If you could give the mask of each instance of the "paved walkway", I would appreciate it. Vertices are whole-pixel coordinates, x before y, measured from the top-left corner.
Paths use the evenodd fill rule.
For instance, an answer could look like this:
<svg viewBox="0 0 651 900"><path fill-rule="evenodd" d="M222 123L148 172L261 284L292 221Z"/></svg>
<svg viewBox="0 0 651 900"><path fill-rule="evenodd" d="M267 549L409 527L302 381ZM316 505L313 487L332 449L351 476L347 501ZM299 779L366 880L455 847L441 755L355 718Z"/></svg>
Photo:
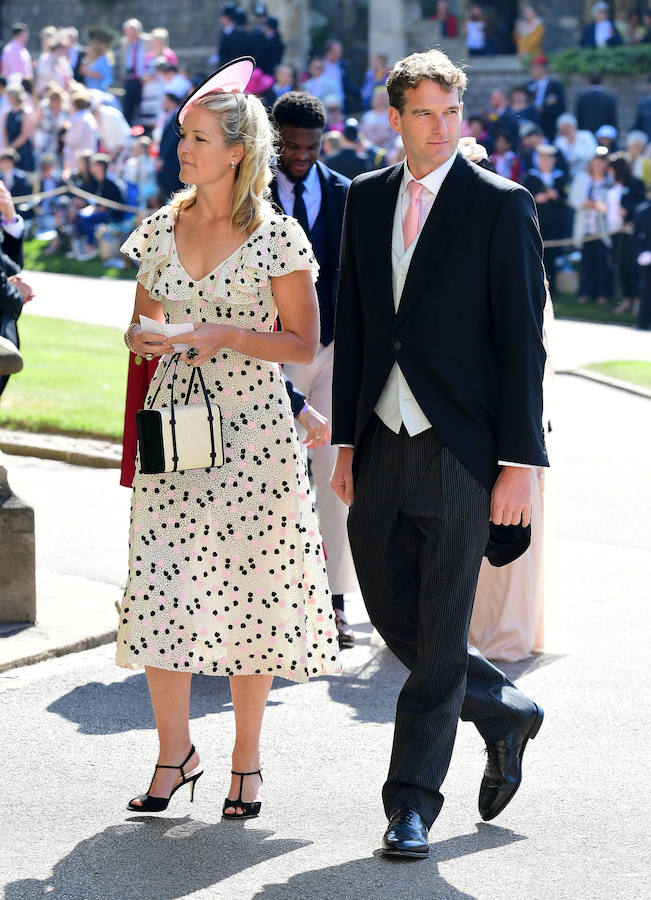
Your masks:
<svg viewBox="0 0 651 900"><path fill-rule="evenodd" d="M379 793L390 752L395 699L406 673L387 651L373 645L360 599L352 597L351 616L360 639L356 648L343 654L344 675L297 686L277 679L267 709L263 742L265 778L262 816L247 823L222 823L219 812L228 780L233 729L232 709L225 679L197 678L193 686L192 735L206 768L193 805L181 790L161 817L129 815L125 801L147 787L156 753L153 722L143 673L115 669L113 644L0 674L0 693L7 740L3 743L2 840L0 892L7 900L315 900L625 900L647 900L649 879L647 803L649 707L645 692L651 621L648 616L651 552L648 535L651 482L646 476L651 433L650 401L574 378L559 377L552 463L546 506L557 510L555 551L548 591L546 652L507 670L547 711L543 729L526 750L523 785L512 803L494 823L480 823L475 805L485 757L473 726L462 723L445 787L446 804L431 833L432 850L428 861L389 863L375 856L384 825ZM94 617L96 608L111 602L91 585L103 584L117 592L125 573L128 491L116 487L116 472L15 457L9 474L16 488L35 507L39 564L70 584L74 571L86 584L75 605L61 592L57 613L63 631Z"/></svg>

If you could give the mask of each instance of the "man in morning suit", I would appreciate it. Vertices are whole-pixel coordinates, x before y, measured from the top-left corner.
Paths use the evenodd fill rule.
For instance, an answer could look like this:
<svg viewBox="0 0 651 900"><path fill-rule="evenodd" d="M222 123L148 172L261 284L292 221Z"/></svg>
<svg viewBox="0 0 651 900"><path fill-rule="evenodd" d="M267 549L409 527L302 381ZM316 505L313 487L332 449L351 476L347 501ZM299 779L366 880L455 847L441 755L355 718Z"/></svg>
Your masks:
<svg viewBox="0 0 651 900"><path fill-rule="evenodd" d="M548 73L548 58L542 54L531 61L530 68L532 79L527 86L534 99L534 104L538 113L540 124L549 142L553 142L556 135L556 124L558 117L566 111L564 89L562 83L556 79L550 77Z"/></svg>
<svg viewBox="0 0 651 900"><path fill-rule="evenodd" d="M358 177L349 190L344 222L337 307L333 399L333 443L340 446L331 486L349 508L349 536L361 589L372 623L410 672L398 699L392 757L382 796L389 823L382 842L385 854L421 858L429 852L428 831L443 805L440 789L449 764L459 716L474 723L487 745L488 760L479 792L479 812L488 821L502 811L520 785L522 752L540 728L544 712L466 642L481 558L486 552L491 560L490 534L519 532L530 521L530 466L547 466L542 426L544 272L541 259L542 245L532 196L520 186L474 165L457 153L466 76L440 51L414 54L397 63L388 78L391 124L404 140L406 162Z"/></svg>
<svg viewBox="0 0 651 900"><path fill-rule="evenodd" d="M331 420L334 322L341 233L346 195L350 181L318 160L326 123L326 109L318 98L303 92L289 92L279 97L273 107L272 115L282 140L275 177L271 185L273 200L279 209L297 219L311 242L320 270L316 287L320 312L320 343L314 362L307 366L285 365L284 370L291 382L305 395L306 401L326 419ZM347 533L347 511L330 489L329 482L337 451L329 444L312 447L312 472L316 483L318 514L324 543L329 584L331 590L340 645L345 646L354 642L354 634L347 622L344 610L344 594L358 589Z"/></svg>

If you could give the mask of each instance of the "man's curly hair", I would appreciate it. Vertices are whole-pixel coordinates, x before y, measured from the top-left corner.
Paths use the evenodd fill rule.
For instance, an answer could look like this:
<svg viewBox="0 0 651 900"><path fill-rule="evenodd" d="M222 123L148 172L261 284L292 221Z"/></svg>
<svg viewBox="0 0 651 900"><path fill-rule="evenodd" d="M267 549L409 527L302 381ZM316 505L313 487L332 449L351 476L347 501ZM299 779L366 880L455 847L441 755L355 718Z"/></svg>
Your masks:
<svg viewBox="0 0 651 900"><path fill-rule="evenodd" d="M280 96L273 105L272 114L275 125L279 130L286 125L300 128L324 130L326 125L326 111L322 102L316 97L308 93L300 91L290 91Z"/></svg>

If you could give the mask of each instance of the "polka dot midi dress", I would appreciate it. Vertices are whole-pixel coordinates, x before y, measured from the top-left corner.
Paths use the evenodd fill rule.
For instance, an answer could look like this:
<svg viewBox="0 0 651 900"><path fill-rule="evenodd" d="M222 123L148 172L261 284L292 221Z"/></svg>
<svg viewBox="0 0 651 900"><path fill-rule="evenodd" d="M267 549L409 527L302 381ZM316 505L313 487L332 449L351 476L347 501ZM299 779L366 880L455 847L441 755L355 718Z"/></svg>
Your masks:
<svg viewBox="0 0 651 900"><path fill-rule="evenodd" d="M117 664L126 667L149 666L172 670L217 675L275 674L300 683L312 676L339 673L338 647L321 539L306 469L279 365L225 348L201 367L211 400L221 408L224 455L223 467L150 475L140 474L137 460L131 511L129 571L118 632ZM167 323L200 322L228 324L257 331L273 331L276 312L270 278L305 269L316 279L318 268L305 235L294 219L269 213L239 249L198 282L183 270L174 243L174 212L166 206L143 222L126 241L121 251L140 262L138 278L152 298L161 301ZM156 405L168 405L172 370L164 377L168 356L161 359L148 391L147 402L163 379ZM191 367L180 359L174 387L175 402L183 403ZM193 391L190 402L203 402L203 395Z"/></svg>

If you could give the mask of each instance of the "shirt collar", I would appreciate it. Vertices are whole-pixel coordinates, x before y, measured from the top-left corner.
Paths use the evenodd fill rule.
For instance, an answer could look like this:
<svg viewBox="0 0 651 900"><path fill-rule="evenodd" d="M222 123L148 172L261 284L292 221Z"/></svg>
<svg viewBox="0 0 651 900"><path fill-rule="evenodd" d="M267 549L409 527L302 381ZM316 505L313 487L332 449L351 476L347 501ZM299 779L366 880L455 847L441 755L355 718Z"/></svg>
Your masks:
<svg viewBox="0 0 651 900"><path fill-rule="evenodd" d="M447 161L421 179L416 179L409 170L407 160L405 157L401 193L405 192L410 181L418 181L422 184L435 196L437 195L443 182L456 160L457 152L455 151Z"/></svg>
<svg viewBox="0 0 651 900"><path fill-rule="evenodd" d="M318 180L319 177L316 162L310 169L307 175L303 181L304 189L304 193L309 194L313 193L317 190ZM285 193L293 193L294 186L295 182L288 178L280 168L276 168L276 174L279 185Z"/></svg>

